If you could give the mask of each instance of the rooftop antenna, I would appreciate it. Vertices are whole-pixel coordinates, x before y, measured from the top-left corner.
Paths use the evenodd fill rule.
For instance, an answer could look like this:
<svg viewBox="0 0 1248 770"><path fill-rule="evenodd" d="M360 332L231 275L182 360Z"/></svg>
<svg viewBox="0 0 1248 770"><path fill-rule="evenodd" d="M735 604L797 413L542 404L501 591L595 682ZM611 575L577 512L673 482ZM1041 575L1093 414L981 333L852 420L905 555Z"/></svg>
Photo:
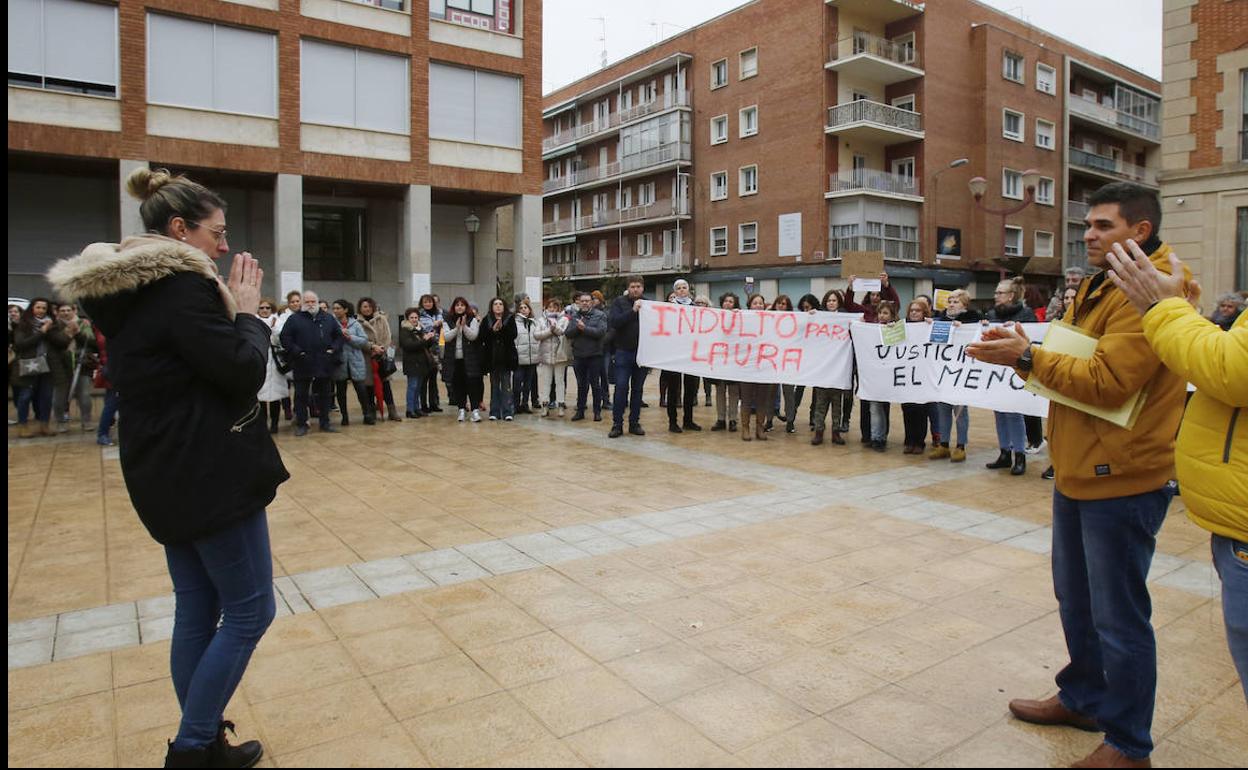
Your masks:
<svg viewBox="0 0 1248 770"><path fill-rule="evenodd" d="M601 34L598 40L602 43L601 60L600 67L604 69L608 66L608 58L606 38L606 22L605 17L592 17L592 20L598 20L601 24Z"/></svg>

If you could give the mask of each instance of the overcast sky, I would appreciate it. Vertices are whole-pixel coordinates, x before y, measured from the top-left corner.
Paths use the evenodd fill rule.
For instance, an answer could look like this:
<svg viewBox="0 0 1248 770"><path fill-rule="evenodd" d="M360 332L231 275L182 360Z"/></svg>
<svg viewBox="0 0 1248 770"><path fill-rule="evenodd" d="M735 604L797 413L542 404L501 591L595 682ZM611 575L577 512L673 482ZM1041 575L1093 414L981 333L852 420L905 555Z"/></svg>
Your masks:
<svg viewBox="0 0 1248 770"><path fill-rule="evenodd" d="M603 23L597 17L605 19L606 45L609 64L742 4L741 0L544 0L543 92L549 92L601 68ZM1161 76L1162 42L1162 0L980 0L1030 24L1103 55L1159 80Z"/></svg>

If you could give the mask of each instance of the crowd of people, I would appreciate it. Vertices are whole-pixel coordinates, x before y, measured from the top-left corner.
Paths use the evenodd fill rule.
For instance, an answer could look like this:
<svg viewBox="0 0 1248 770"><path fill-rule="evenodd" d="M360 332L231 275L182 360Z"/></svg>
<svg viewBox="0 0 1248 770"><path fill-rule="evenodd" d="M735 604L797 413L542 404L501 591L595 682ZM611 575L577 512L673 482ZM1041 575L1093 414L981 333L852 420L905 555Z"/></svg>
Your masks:
<svg viewBox="0 0 1248 770"><path fill-rule="evenodd" d="M213 262L229 253L223 199L190 180L142 167L127 179L147 232L116 244L95 244L54 266L48 277L64 304L36 298L25 309L10 307L10 355L20 435L31 436L31 409L40 435L68 429L69 402L77 401L84 429L91 426L90 382L107 390L97 437L105 444L119 402L125 433L119 459L135 510L153 538L163 545L177 600L169 666L183 717L165 766L249 767L264 753L259 741L230 745L224 711L275 611L266 509L288 475L272 438L285 414L301 437L314 417L323 431L334 432L332 412L349 425L348 383L367 425L400 420L390 382L400 362L407 381L406 419L441 412L439 378L459 422L483 420L486 376L490 379L489 419L506 423L523 413L564 416L567 369L577 378L572 420L611 418L610 438L645 434L640 421L647 370L636 361L644 281L631 277L621 297L579 291L570 305L552 299L537 313L528 297L492 299L483 310L457 296L445 311L432 293L404 312L397 331L374 299L322 301L314 291L290 292L283 308L259 295L264 273L248 252L236 254L227 279ZM1068 270L1066 288L1050 305L1016 279L999 282L992 306L981 318L966 291L954 291L938 314L928 296L902 306L887 274L858 302L853 275L845 288L799 298L721 295L724 310L852 311L869 323L990 323L966 353L1056 389L1073 403L1051 402L1049 435L1055 474L1052 572L1070 662L1057 676L1058 694L1043 700L1015 699L1008 708L1019 720L1104 732L1104 742L1079 767L1147 767L1156 684L1156 651L1146 579L1177 474L1192 521L1210 532L1214 565L1221 579L1228 644L1243 683L1248 673L1248 436L1238 414L1248 403L1248 318L1221 297L1214 321L1197 316L1198 285L1157 234L1162 214L1154 191L1126 183L1109 185L1092 197L1086 239L1095 276ZM700 394L715 393L715 431L738 432L744 441L767 440L779 415L786 433L794 433L805 387L705 379L664 371L659 381L670 432L702 431L694 418ZM905 452L958 462L966 460L967 409L949 404L903 404ZM810 397L811 444L845 444L853 407L854 389L815 388ZM1025 473L1025 452L1045 441L1038 422L1000 412L994 416L1001 456L987 467ZM1060 318L1097 338L1097 355L1085 360L1031 345L1022 323ZM890 404L859 402L861 441L886 452ZM1148 406L1130 429L1094 417L1095 409L1119 406L1136 393L1147 394ZM681 280L666 299L678 305L711 305ZM1198 388L1184 413L1185 380ZM176 314L179 324L151 323Z"/></svg>

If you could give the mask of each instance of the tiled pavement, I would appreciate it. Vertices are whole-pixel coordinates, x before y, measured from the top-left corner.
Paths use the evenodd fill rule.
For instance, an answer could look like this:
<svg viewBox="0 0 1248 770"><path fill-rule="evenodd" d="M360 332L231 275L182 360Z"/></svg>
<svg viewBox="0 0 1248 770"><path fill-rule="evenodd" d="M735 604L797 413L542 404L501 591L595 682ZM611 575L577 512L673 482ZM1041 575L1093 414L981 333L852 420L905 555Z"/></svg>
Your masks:
<svg viewBox="0 0 1248 770"><path fill-rule="evenodd" d="M1038 479L1040 457L1023 480L984 471L979 456L962 466L848 447L809 447L806 432L747 445L732 434L668 435L658 408L645 411L648 437L607 441L603 425L521 417L513 424L458 425L447 416L279 442L293 476L270 509L280 611L228 713L243 735L262 737L274 765L474 764L537 765L855 764L1018 765L1065 764L1095 746L1094 735L1026 726L1004 717L1007 698L1047 693L1064 655L1046 562L1049 485ZM9 447L9 764L157 764L179 716L166 671L171 604L161 549L146 536L129 506L114 453L72 436ZM1226 651L1205 534L1186 521L1177 502L1161 534L1152 580L1161 667L1155 732L1158 764L1241 765L1248 743L1243 697ZM971 448L991 445L991 415L975 413Z"/></svg>

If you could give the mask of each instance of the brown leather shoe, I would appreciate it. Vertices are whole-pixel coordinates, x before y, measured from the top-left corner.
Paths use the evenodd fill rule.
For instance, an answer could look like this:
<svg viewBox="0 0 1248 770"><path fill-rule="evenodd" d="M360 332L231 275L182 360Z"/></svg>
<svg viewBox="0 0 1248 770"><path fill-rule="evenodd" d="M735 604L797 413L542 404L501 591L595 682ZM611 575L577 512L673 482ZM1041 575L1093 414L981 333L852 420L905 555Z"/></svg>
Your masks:
<svg viewBox="0 0 1248 770"><path fill-rule="evenodd" d="M1106 743L1102 743L1096 750L1083 759L1073 763L1070 767L1079 768L1151 768L1151 762L1149 758L1140 759L1138 760L1129 758L1120 751Z"/></svg>
<svg viewBox="0 0 1248 770"><path fill-rule="evenodd" d="M1034 724L1071 726L1086 731L1101 732L1095 718L1070 710L1062 704L1058 696L1054 695L1045 700L1032 700L1016 699L1009 702L1009 710L1018 719Z"/></svg>

